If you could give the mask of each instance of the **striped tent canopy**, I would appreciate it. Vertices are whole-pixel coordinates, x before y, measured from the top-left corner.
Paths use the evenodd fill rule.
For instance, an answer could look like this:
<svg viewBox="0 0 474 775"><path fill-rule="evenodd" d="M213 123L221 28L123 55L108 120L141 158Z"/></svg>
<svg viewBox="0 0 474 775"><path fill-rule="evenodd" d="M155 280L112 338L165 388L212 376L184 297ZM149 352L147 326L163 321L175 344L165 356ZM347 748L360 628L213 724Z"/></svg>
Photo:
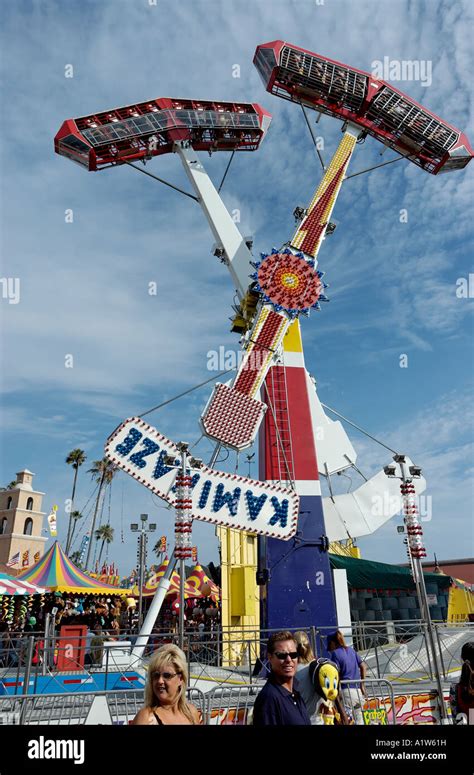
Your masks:
<svg viewBox="0 0 474 775"><path fill-rule="evenodd" d="M154 595L160 581L164 574L169 562L168 558L165 559L157 571L148 579L143 588L143 597L150 597ZM175 570L171 577L171 582L166 597L172 597L179 596L180 588L180 576ZM196 597L194 589L186 581L185 586L185 599ZM134 587L134 594L138 594L138 587Z"/></svg>
<svg viewBox="0 0 474 775"><path fill-rule="evenodd" d="M45 592L45 588L29 583L25 581L21 581L17 578L0 572L0 594L13 595L27 595L42 594Z"/></svg>
<svg viewBox="0 0 474 775"><path fill-rule="evenodd" d="M64 553L58 541L55 541L53 545L43 557L32 567L20 574L14 581L28 582L31 584L40 585L50 591L104 594L127 595L129 590L106 584L94 579L76 566Z"/></svg>
<svg viewBox="0 0 474 775"><path fill-rule="evenodd" d="M209 597L216 603L220 598L220 588L209 578L200 564L197 564L194 568L191 574L187 579L187 585L193 589L194 591L192 596L197 597ZM210 589L210 593L207 595L203 595L203 587L207 585Z"/></svg>

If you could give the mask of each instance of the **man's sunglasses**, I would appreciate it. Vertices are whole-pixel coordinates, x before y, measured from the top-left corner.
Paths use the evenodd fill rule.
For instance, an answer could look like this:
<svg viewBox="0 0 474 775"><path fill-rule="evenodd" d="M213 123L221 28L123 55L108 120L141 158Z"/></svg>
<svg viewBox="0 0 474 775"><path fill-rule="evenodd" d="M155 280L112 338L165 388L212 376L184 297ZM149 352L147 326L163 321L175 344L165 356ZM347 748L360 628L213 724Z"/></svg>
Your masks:
<svg viewBox="0 0 474 775"><path fill-rule="evenodd" d="M298 658L298 654L297 650L292 652L274 652L274 656L278 659L282 661L285 661L287 657L289 657L293 660Z"/></svg>

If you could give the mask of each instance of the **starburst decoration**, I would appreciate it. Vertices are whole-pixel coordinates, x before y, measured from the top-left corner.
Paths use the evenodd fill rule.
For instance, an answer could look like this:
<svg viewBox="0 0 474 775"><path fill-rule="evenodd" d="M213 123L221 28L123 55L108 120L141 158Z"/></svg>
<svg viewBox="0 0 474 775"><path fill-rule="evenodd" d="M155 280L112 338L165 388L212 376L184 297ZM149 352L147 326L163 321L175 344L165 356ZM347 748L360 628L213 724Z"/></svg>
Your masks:
<svg viewBox="0 0 474 775"><path fill-rule="evenodd" d="M317 270L315 260L306 258L303 252L293 252L289 247L280 252L274 248L270 254L261 253L261 261L254 264L255 270L251 277L256 281L257 289L262 295L265 302L271 304L277 312L283 311L293 318L301 314L309 314L310 309L321 309L320 301L329 301L322 291L329 286L322 282L324 272Z"/></svg>

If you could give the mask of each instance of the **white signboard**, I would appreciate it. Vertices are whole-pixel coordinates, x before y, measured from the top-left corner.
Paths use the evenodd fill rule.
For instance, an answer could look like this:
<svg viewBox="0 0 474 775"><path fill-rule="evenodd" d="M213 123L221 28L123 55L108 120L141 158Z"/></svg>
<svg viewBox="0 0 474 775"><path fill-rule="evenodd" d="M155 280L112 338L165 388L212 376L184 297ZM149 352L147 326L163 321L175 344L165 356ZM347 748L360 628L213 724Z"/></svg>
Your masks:
<svg viewBox="0 0 474 775"><path fill-rule="evenodd" d="M288 541L296 533L299 508L299 497L296 492L277 484L252 480L234 474L217 471L204 466L190 469L192 480L192 515L195 519ZM105 446L105 456L161 498L174 505L176 495L174 486L181 460L181 456L175 444L139 418L131 418L123 422L108 439ZM167 455L175 457L175 466L166 465L164 461Z"/></svg>

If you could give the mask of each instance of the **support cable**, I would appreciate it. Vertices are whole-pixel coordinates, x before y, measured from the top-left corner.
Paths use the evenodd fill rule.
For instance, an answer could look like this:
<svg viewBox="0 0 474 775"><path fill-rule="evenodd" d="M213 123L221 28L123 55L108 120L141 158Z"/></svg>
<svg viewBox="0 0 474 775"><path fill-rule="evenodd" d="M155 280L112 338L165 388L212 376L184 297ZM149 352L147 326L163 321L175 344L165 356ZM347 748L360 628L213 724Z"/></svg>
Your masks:
<svg viewBox="0 0 474 775"><path fill-rule="evenodd" d="M198 445L204 437L204 433L202 433L198 439L197 441L190 445L189 449L191 450L192 449Z"/></svg>
<svg viewBox="0 0 474 775"><path fill-rule="evenodd" d="M182 189L172 184L145 170L130 162L125 162L127 165L144 174L171 188L176 191L198 202L200 201L198 197L185 191Z"/></svg>
<svg viewBox="0 0 474 775"><path fill-rule="evenodd" d="M74 537L74 541L70 541L69 552L71 553L73 547L81 536L85 529L85 526L87 522L87 519L92 509L92 503L89 510L87 513L87 516L85 512L89 503L95 495L100 484L97 482L83 509L80 510L83 520L82 526Z"/></svg>
<svg viewBox="0 0 474 775"><path fill-rule="evenodd" d="M302 102L300 102L301 107L309 130L315 147L317 153L322 167L322 171L326 172L326 167L322 156L317 146L317 142L312 129L304 107Z"/></svg>
<svg viewBox="0 0 474 775"><path fill-rule="evenodd" d="M399 156L396 158L391 160L360 171L349 175L344 177L344 182L347 180L363 174L368 173L374 170L405 159L405 156Z"/></svg>
<svg viewBox="0 0 474 775"><path fill-rule="evenodd" d="M367 478L351 459L345 454L344 453L344 457L347 459L351 466L366 482L369 481Z"/></svg>
<svg viewBox="0 0 474 775"><path fill-rule="evenodd" d="M221 190L225 180L232 161L234 157L235 153L235 149L234 151L232 151L231 155L222 179L220 184L217 190L219 194Z"/></svg>
<svg viewBox="0 0 474 775"><path fill-rule="evenodd" d="M206 380L191 388L190 388L174 397L165 401L142 413L137 416L143 417L163 407L184 396L217 379L231 372L236 370L236 367L233 367L225 371L221 372L215 376L213 376Z"/></svg>
<svg viewBox="0 0 474 775"><path fill-rule="evenodd" d="M217 443L214 449L208 464L209 468L213 468L218 458L220 450L222 446L220 443Z"/></svg>
<svg viewBox="0 0 474 775"><path fill-rule="evenodd" d="M387 445L382 442L372 435L356 424L352 422L342 415L335 410L321 402L321 406L336 415L371 439L385 448L396 455L400 453L398 453Z"/></svg>
<svg viewBox="0 0 474 775"><path fill-rule="evenodd" d="M121 500L121 516L120 520L121 536L121 543L124 543L124 519L123 521L124 513L124 479L122 478Z"/></svg>

